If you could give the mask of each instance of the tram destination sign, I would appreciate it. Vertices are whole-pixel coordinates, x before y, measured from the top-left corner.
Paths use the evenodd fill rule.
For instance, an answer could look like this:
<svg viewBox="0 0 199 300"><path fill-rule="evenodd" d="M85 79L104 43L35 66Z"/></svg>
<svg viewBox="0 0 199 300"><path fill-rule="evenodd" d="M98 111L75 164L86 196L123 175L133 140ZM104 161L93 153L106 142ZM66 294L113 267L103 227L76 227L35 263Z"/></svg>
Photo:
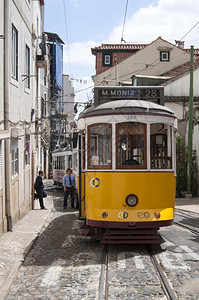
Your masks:
<svg viewBox="0 0 199 300"><path fill-rule="evenodd" d="M142 100L149 101L162 105L164 105L164 87L160 86L138 86L134 87L128 86L124 86L106 87L102 86L100 87L95 87L94 90L94 105L97 106L97 105L116 100L124 100L128 99L135 100Z"/></svg>

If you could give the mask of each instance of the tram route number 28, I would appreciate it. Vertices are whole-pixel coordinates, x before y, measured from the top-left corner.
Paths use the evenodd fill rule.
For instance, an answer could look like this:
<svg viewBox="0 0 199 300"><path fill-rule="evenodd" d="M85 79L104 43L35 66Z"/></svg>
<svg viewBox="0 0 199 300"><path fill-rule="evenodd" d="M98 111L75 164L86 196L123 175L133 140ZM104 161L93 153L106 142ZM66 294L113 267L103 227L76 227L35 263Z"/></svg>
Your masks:
<svg viewBox="0 0 199 300"><path fill-rule="evenodd" d="M159 98L160 96L160 90L158 89L141 89L140 92L140 97L143 98Z"/></svg>

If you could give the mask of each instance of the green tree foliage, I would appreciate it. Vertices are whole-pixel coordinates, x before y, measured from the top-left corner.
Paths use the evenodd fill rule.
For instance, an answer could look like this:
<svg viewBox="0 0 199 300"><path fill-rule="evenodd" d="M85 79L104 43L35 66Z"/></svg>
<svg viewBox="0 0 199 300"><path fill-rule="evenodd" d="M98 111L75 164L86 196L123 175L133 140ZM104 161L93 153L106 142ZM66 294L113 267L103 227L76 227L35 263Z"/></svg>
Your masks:
<svg viewBox="0 0 199 300"><path fill-rule="evenodd" d="M186 191L187 189L187 161L188 157L187 152L188 152L187 147L185 141L181 136L177 136L176 139L176 170L177 174L176 187L176 195L178 196L182 196L182 191ZM196 196L197 194L197 170L196 155L195 151L193 151L192 158L192 195Z"/></svg>

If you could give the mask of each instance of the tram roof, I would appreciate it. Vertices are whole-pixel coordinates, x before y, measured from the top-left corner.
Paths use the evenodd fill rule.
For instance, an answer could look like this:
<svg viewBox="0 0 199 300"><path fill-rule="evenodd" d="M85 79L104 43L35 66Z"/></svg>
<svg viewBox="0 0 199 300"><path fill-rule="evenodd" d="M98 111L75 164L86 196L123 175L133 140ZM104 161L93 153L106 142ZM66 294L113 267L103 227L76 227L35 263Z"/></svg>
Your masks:
<svg viewBox="0 0 199 300"><path fill-rule="evenodd" d="M174 117L174 112L169 109L168 107L160 105L157 104L152 102L141 100L126 100L122 99L120 100L116 100L104 103L100 105L91 107L85 110L79 115L79 119L84 118L91 116L103 115L112 114L123 114L127 113L128 114L135 113L152 114L157 113L162 114L173 115Z"/></svg>

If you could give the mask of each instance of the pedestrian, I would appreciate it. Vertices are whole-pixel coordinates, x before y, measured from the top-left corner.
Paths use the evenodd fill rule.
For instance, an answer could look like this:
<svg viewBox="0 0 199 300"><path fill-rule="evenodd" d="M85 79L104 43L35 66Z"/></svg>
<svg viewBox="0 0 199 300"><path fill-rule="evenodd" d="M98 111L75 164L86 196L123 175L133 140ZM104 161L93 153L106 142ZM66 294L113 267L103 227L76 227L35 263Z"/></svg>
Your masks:
<svg viewBox="0 0 199 300"><path fill-rule="evenodd" d="M71 208L74 208L74 196L76 188L76 181L75 177L72 173L72 170L69 168L68 168L66 173L63 178L64 196L64 209L68 208L67 207L67 201L69 194L71 198Z"/></svg>
<svg viewBox="0 0 199 300"><path fill-rule="evenodd" d="M47 196L46 192L44 190L44 186L42 178L43 176L43 171L40 170L38 175L35 181L34 187L36 191L37 195L36 193L35 198L39 198L39 201L41 209L46 209L44 205L43 198L46 198Z"/></svg>

